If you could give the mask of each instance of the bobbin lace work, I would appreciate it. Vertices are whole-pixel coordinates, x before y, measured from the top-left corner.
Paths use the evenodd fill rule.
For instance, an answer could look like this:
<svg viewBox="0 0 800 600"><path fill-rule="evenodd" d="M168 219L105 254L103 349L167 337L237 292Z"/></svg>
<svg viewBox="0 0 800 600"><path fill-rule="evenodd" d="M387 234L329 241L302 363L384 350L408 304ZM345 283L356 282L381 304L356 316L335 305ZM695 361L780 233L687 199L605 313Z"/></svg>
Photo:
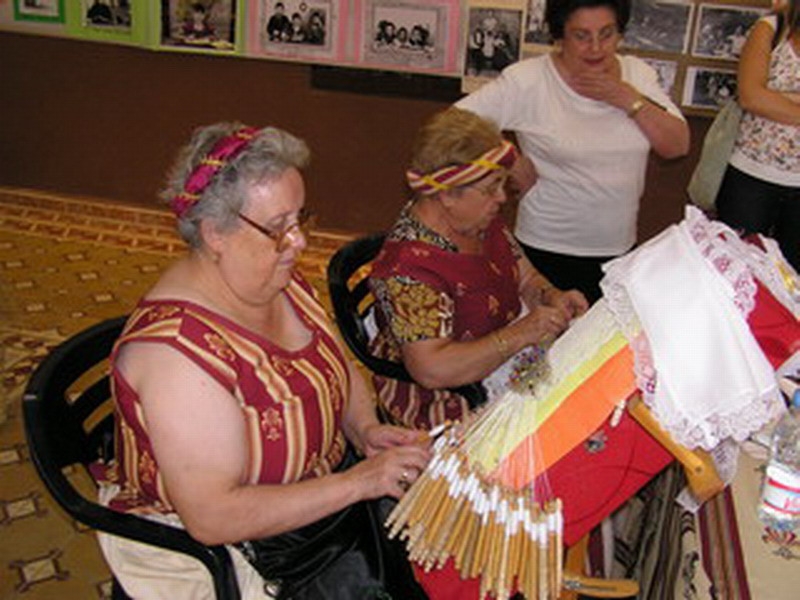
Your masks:
<svg viewBox="0 0 800 600"><path fill-rule="evenodd" d="M482 381L489 401L497 400L508 394L529 397L533 396L544 397L557 385L573 372L580 363L575 357L592 358L611 337L620 331L613 314L609 310L606 302L601 299L582 317L573 321L565 332L550 345L529 346L514 355ZM528 312L524 310L519 318Z"/></svg>

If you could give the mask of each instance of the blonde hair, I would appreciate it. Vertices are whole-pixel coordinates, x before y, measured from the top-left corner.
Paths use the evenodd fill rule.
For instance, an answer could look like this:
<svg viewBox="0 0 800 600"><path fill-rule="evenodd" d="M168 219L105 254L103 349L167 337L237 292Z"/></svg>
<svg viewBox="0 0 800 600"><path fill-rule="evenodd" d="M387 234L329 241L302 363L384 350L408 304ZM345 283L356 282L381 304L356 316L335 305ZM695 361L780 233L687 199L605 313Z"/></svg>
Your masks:
<svg viewBox="0 0 800 600"><path fill-rule="evenodd" d="M467 110L451 107L436 114L424 123L418 132L412 148L410 168L420 173L431 173L443 167L468 163L501 144L503 140L500 130L494 123Z"/></svg>

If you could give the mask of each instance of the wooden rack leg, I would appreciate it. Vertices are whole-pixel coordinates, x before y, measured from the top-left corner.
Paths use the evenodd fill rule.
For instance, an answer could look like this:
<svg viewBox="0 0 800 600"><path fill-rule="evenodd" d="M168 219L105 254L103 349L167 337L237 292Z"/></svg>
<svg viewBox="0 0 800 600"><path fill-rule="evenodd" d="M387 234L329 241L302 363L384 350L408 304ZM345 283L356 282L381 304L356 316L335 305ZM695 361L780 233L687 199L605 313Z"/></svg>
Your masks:
<svg viewBox="0 0 800 600"><path fill-rule="evenodd" d="M719 476L712 459L708 453L700 449L691 450L675 442L669 433L663 429L649 409L637 394L628 401L628 410L632 417L676 458L684 468L689 488L696 499L702 503L714 496L724 489L724 483Z"/></svg>

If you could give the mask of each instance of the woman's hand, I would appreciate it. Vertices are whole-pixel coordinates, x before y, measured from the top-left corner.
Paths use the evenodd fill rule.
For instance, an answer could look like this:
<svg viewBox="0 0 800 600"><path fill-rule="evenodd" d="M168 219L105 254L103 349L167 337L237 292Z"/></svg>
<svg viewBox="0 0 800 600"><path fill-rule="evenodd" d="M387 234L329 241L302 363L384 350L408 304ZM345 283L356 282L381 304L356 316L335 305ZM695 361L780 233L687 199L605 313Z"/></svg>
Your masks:
<svg viewBox="0 0 800 600"><path fill-rule="evenodd" d="M627 112L632 104L639 98L639 93L634 87L622 80L621 75L621 69L618 61L614 60L609 68L601 71L585 70L572 76L570 80L571 87L579 94L585 97L605 103Z"/></svg>
<svg viewBox="0 0 800 600"><path fill-rule="evenodd" d="M427 439L426 432L389 425L377 424L369 427L363 432L362 437L363 451L366 457L373 456L383 451L394 447L426 443Z"/></svg>
<svg viewBox="0 0 800 600"><path fill-rule="evenodd" d="M548 305L559 310L565 315L569 321L583 314L588 310L589 306L588 302L582 293L577 290L571 290L563 291L553 288L547 292L546 299Z"/></svg>
<svg viewBox="0 0 800 600"><path fill-rule="evenodd" d="M562 309L543 305L539 305L508 328L512 328L521 335L527 345L553 340L567 328L569 321L569 317Z"/></svg>
<svg viewBox="0 0 800 600"><path fill-rule="evenodd" d="M388 496L399 499L424 470L431 458L431 452L427 443L422 443L391 447L365 459L343 473L344 476L351 478L359 490L360 499L365 500Z"/></svg>

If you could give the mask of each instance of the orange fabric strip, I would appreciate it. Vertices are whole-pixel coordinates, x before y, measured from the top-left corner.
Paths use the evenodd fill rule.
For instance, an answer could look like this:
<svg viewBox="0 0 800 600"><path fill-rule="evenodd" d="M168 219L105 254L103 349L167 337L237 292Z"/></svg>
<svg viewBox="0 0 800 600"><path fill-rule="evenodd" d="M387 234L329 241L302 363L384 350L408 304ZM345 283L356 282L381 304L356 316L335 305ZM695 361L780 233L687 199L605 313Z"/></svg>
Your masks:
<svg viewBox="0 0 800 600"><path fill-rule="evenodd" d="M625 345L590 376L587 380L568 396L555 412L532 434L526 437L498 466L491 474L492 479L497 478L502 484L518 490L529 484L542 472L554 464L599 428L620 401L625 399L636 390L633 355L629 345Z"/></svg>

